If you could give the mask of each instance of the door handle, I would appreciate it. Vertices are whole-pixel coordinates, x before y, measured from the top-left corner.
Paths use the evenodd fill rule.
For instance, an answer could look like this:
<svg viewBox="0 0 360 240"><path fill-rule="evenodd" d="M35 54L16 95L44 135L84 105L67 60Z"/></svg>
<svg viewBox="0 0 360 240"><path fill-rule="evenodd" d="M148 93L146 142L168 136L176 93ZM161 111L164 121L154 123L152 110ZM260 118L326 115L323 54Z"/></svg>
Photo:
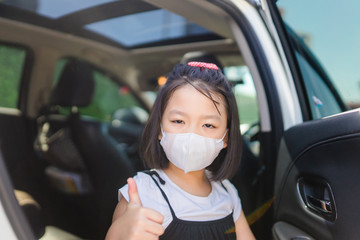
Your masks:
<svg viewBox="0 0 360 240"><path fill-rule="evenodd" d="M333 221L337 218L336 209L333 193L329 184L323 179L316 177L301 177L298 181L298 190L300 197L303 201L308 209L314 213L328 220Z"/></svg>
<svg viewBox="0 0 360 240"><path fill-rule="evenodd" d="M318 199L318 198L308 195L305 197L307 197L309 205L310 205L317 210L327 214L331 214L332 212L332 208L331 201L329 200Z"/></svg>

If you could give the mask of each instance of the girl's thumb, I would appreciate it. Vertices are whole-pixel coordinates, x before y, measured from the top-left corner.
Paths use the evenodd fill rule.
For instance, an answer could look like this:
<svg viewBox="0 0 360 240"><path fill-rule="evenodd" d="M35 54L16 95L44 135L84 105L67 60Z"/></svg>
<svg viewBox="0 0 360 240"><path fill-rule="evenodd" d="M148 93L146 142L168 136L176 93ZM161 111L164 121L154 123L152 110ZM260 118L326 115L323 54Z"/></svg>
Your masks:
<svg viewBox="0 0 360 240"><path fill-rule="evenodd" d="M132 178L128 178L127 181L128 185L129 203L135 204L139 206L142 206L138 192L136 183L134 179Z"/></svg>

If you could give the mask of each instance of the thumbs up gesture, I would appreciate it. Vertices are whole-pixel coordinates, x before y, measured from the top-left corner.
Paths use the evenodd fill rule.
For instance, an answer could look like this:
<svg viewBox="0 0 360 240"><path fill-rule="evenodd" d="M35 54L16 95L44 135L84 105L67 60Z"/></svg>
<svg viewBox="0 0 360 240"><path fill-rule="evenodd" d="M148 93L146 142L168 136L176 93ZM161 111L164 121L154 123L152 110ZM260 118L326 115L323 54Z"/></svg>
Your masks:
<svg viewBox="0 0 360 240"><path fill-rule="evenodd" d="M107 234L106 239L127 240L135 240L139 239L144 240L149 240L158 239L158 236L162 235L164 231L162 226L163 216L158 212L152 209L146 208L143 207L139 196L136 183L134 179L128 178L128 185L129 203L122 197L115 210L113 218L113 222Z"/></svg>
<svg viewBox="0 0 360 240"><path fill-rule="evenodd" d="M133 178L129 178L127 181L128 185L129 203L129 204L133 205L137 207L142 207L142 205L138 192L136 183L134 179Z"/></svg>

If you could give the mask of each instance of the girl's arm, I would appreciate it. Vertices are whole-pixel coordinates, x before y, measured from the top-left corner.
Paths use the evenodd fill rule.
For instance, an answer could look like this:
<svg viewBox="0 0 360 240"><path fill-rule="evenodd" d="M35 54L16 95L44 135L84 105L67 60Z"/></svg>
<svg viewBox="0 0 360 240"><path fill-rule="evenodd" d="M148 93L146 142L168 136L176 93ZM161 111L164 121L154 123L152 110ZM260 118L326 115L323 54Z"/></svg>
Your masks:
<svg viewBox="0 0 360 240"><path fill-rule="evenodd" d="M235 223L235 227L236 231L237 240L254 240L255 238L250 228L243 212L243 210L242 209L239 217Z"/></svg>
<svg viewBox="0 0 360 240"><path fill-rule="evenodd" d="M122 197L115 210L113 216L113 220L112 224L109 229L106 236L106 240L154 240L159 238L157 237L163 234L164 230L161 224L163 220L163 216L159 213L154 210L147 208L142 207L142 206L137 190L136 184L134 180L130 178L128 181L129 187L129 203Z"/></svg>

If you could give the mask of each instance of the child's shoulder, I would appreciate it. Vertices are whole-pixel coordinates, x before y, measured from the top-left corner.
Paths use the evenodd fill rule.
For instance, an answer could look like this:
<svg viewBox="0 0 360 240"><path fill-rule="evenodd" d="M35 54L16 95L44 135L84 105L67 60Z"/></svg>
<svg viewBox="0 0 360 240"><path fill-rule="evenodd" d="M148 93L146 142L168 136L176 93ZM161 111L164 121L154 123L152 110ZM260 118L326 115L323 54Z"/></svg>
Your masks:
<svg viewBox="0 0 360 240"><path fill-rule="evenodd" d="M154 191L158 188L154 180L149 173L149 171L143 171L141 172L137 172L135 176L133 176L134 181L135 180L140 198L140 199L144 198L148 198L149 196L153 198L156 197L153 193L158 191ZM119 194L118 199L119 201L121 197L124 197L128 202L128 184L126 184L119 189Z"/></svg>
<svg viewBox="0 0 360 240"><path fill-rule="evenodd" d="M135 176L133 177L137 182L142 183L150 184L154 186L156 186L156 183L154 182L161 183L163 180L164 174L163 170L159 169L151 169L153 170L148 170L137 172Z"/></svg>
<svg viewBox="0 0 360 240"><path fill-rule="evenodd" d="M153 188L157 187L155 181L153 180L158 180L155 176L155 178L151 176L154 176L155 174L157 175L159 170L146 170L148 171L143 171L137 172L135 176L133 178L135 181L137 185L138 189L145 188L143 189Z"/></svg>
<svg viewBox="0 0 360 240"><path fill-rule="evenodd" d="M154 171L156 170L146 170L148 171L143 171L137 172L135 176L133 178L138 181L141 181L150 182L150 180L153 181L151 178L150 174L149 173Z"/></svg>
<svg viewBox="0 0 360 240"><path fill-rule="evenodd" d="M231 194L236 194L237 196L237 191L235 187L231 182L231 181L227 179L223 179L225 180L212 181L211 180L212 184L217 185L217 186L222 188L225 187L226 191L230 193ZM212 175L212 173L210 171L206 170L205 172L208 178L211 179Z"/></svg>
<svg viewBox="0 0 360 240"><path fill-rule="evenodd" d="M224 187L227 192L229 193L232 198L234 198L238 197L238 192L236 188L231 182L230 180L226 179L224 180L215 182L218 184L223 186L221 187Z"/></svg>

